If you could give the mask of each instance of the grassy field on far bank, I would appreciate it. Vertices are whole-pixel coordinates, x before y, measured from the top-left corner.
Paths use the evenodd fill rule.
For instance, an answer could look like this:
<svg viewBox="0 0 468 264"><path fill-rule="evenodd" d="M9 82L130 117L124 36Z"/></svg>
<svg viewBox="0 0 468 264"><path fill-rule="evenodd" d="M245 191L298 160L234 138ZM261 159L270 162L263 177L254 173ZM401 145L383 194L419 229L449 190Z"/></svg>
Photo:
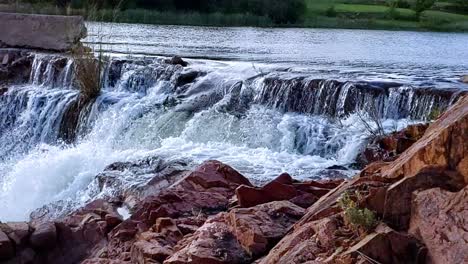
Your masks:
<svg viewBox="0 0 468 264"><path fill-rule="evenodd" d="M54 6L41 4L15 5L0 5L0 11L26 13L72 15L83 15L89 20L99 21L133 23L173 25L216 26L246 26L269 27L298 27L331 28L372 29L404 30L468 32L468 15L463 13L457 14L444 9L450 6L450 2L437 2L432 9L423 11L420 15L410 8L389 7L388 1L380 0L305 0L306 9L298 22L291 24L276 24L267 16L260 16L247 13L225 13L217 12L211 13L168 11L161 11L142 9L130 9L119 11L108 9L102 9L98 11L91 11L83 9L59 8Z"/></svg>

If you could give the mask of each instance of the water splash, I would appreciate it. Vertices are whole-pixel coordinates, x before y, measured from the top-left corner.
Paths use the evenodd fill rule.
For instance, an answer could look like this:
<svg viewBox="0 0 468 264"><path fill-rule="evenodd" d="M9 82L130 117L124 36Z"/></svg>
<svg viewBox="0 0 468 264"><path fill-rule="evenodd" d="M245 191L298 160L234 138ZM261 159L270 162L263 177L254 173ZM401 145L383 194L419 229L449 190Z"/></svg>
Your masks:
<svg viewBox="0 0 468 264"><path fill-rule="evenodd" d="M60 201L67 210L101 195L95 190L95 177L109 164L119 161L133 161L149 157L157 157L168 161L181 160L196 164L208 159L217 159L231 165L256 182L264 182L285 171L302 180L318 177L320 171L333 165L346 165L352 163L367 137L366 130L354 113L361 110L369 111L369 102L373 102L385 121L383 126L389 131L427 117L432 109L449 107L463 91L414 88L398 84L342 82L334 80L317 80L304 76L277 72L263 73L247 65L195 62L188 68L164 64L161 58L147 59L131 59L113 58L109 63L104 74L105 85L101 94L97 99L80 110L75 141L68 145L60 141L60 129L64 115L80 95L73 82L73 60L59 56L36 54L34 60L29 84L19 84L10 88L8 92L0 97L0 217L3 221L25 219L32 210L45 204ZM144 184L149 175L132 175L132 180L119 187L124 189L136 184Z"/></svg>

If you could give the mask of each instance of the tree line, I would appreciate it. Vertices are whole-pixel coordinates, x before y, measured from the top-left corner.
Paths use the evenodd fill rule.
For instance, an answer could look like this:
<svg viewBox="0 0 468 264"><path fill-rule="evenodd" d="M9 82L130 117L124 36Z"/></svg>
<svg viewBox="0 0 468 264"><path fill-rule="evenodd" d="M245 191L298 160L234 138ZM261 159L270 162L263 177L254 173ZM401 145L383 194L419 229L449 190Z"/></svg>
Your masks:
<svg viewBox="0 0 468 264"><path fill-rule="evenodd" d="M306 9L304 0L48 0L53 4L62 7L82 8L113 9L117 8L121 10L138 8L161 11L186 12L214 13L216 12L228 14L251 14L259 16L264 16L279 24L296 23L300 18ZM26 0L32 2L45 2L42 0Z"/></svg>

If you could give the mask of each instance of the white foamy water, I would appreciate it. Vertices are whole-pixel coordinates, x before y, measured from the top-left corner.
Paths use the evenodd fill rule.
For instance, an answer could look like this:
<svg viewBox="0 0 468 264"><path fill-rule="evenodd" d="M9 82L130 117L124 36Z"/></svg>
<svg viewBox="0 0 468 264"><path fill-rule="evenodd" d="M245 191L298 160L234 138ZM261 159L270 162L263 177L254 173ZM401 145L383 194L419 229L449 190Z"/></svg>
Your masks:
<svg viewBox="0 0 468 264"><path fill-rule="evenodd" d="M280 54L281 47L266 45L263 52L260 44L248 50L230 52L216 51L232 61L214 61L202 59L192 59L188 68L164 64L161 58L127 57L112 58L103 77L105 84L101 95L80 111L74 140L64 142L64 127L71 124L65 114L77 102L78 92L73 82L73 60L50 54L36 54L28 83L17 84L0 97L0 221L26 220L32 211L47 204L59 204L67 211L103 195L96 187L95 177L113 162L133 162L150 157L157 157L167 161L185 161L190 167L209 159L216 159L229 164L256 183L263 183L286 171L300 180L321 178L325 169L334 165L350 166L369 135L355 111L370 111L373 104L383 118L386 131L400 129L411 123L426 119L432 111L448 107L467 88L455 89L455 77L461 71L446 61L447 68L434 66L429 71L442 73L443 79L427 78L431 84L450 83L450 89L422 89L427 71L413 68L406 59L404 63L411 74L402 76L403 69L385 71L387 65L378 60L371 60L372 67L366 69L361 62L335 65L337 58L331 52L318 65L312 62L318 55L308 53L307 47L301 49L302 54L292 54L293 50ZM144 184L152 177L146 174L136 175L124 172L119 175L123 180L123 189ZM205 57L214 47L205 47L200 51L178 45L176 51L195 52L198 57ZM255 53L261 57L255 63L247 62ZM221 40L226 47L236 47L232 41ZM404 83L380 83L385 79ZM351 75L352 83L342 80ZM280 30L279 35L286 34L291 31ZM400 56L392 57L392 62L400 60ZM341 81L326 79L339 76ZM274 34L268 37L276 40L278 35ZM363 54L354 52L356 59ZM296 39L298 31L291 30ZM355 82L364 79L370 82ZM105 190L107 195L114 190Z"/></svg>

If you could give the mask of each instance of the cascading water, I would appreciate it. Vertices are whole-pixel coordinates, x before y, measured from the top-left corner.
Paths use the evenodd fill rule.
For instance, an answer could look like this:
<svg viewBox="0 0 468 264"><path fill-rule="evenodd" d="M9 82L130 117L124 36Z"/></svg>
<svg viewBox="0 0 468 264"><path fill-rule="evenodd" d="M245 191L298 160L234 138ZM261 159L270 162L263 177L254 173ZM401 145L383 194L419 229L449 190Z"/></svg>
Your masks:
<svg viewBox="0 0 468 264"><path fill-rule="evenodd" d="M64 116L78 99L79 93L73 82L73 60L50 54L34 54L29 83L14 85L0 97L0 220L18 220L27 218L31 211L48 203L60 201L67 209L101 195L96 189L95 178L107 165L120 161L135 161L155 156L166 161L184 161L189 167L209 159L216 159L227 163L257 182L263 182L285 171L300 179L320 177L323 170L330 166L351 164L368 136L364 126L353 112L372 110L368 107L373 104L384 120L386 130L405 127L409 122L426 119L434 109L444 110L460 95L457 91L417 89L392 83L341 82L332 80L317 80L291 73L274 71L264 73L246 63L227 63L193 60L188 68L165 64L161 58L134 59L112 58L103 74L104 86L101 95L80 111L74 139L69 145L61 140L61 130L68 121ZM142 184L149 179L147 174L129 176L119 188Z"/></svg>

